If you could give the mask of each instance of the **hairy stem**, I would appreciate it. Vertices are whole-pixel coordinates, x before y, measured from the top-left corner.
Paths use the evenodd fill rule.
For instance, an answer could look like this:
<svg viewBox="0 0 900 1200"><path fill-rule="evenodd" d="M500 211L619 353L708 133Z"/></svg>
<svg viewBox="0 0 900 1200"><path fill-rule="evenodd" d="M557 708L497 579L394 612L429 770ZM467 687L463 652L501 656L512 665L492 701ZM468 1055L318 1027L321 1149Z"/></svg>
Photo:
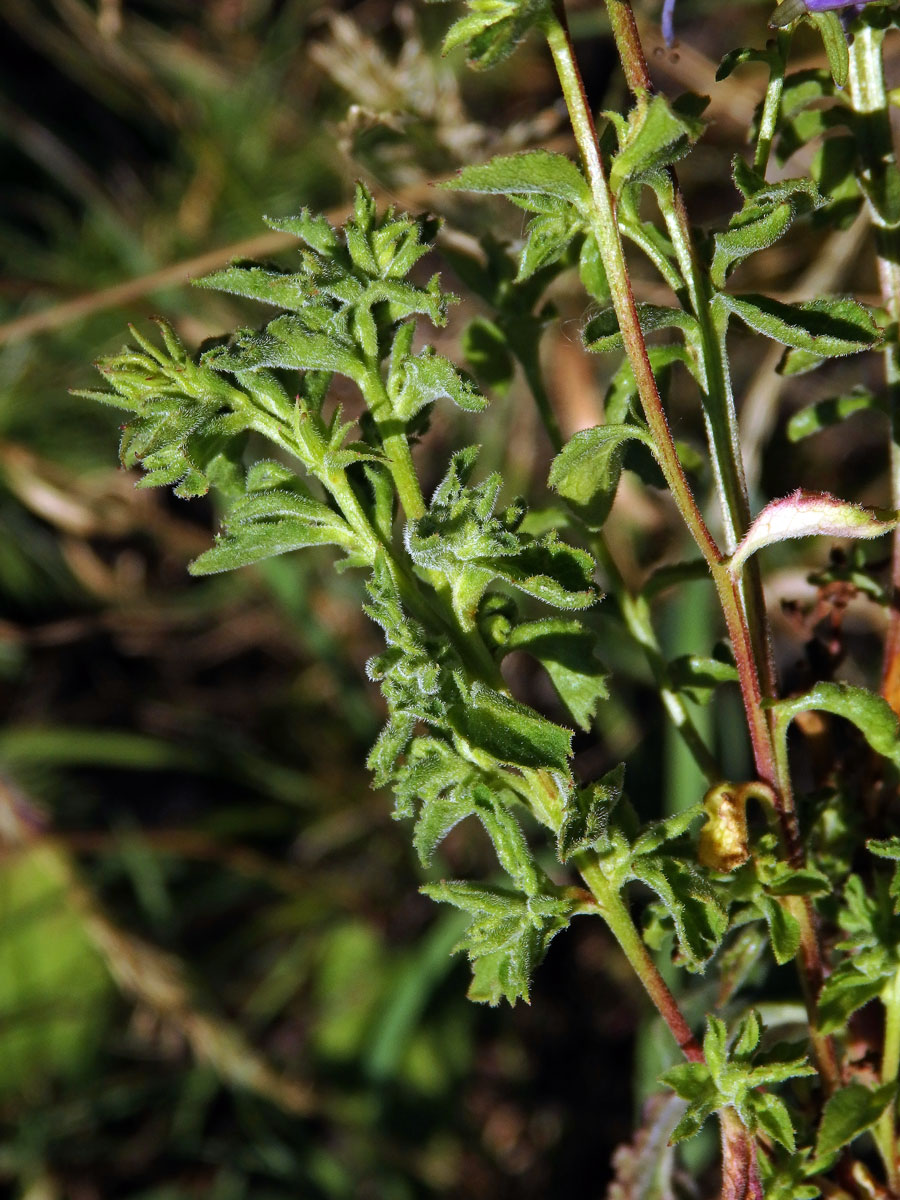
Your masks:
<svg viewBox="0 0 900 1200"><path fill-rule="evenodd" d="M706 561L712 566L720 561L719 550L706 525L679 460L648 356L644 336L641 329L611 195L602 163L593 119L560 5L557 16L546 19L545 32L561 84L592 195L591 225L600 250L610 289L611 297L646 419L656 445L661 468L681 514Z"/></svg>
<svg viewBox="0 0 900 1200"><path fill-rule="evenodd" d="M882 51L884 31L858 24L851 43L849 92L852 105L860 119L855 126L859 181L868 199L868 211L875 231L878 271L883 304L893 322L900 320L900 231L897 227L897 197L900 184L886 89ZM890 614L882 674L882 693L895 712L900 713L900 530L894 534ZM900 509L900 356L895 338L888 338L884 350L884 369L889 411L891 447L891 506Z"/></svg>
<svg viewBox="0 0 900 1200"><path fill-rule="evenodd" d="M788 51L790 45L791 33L780 29L776 37L774 51L770 60L770 77L763 103L753 161L753 169L761 175L765 175L780 113Z"/></svg>
<svg viewBox="0 0 900 1200"><path fill-rule="evenodd" d="M407 520L417 520L424 515L426 508L403 424L393 415L391 403L377 367L368 373L363 389L367 404L379 430L385 455Z"/></svg>
<svg viewBox="0 0 900 1200"><path fill-rule="evenodd" d="M578 869L596 899L600 912L679 1047L690 1062L703 1062L703 1052L681 1012L675 999L662 977L638 931L626 906L615 887L610 884L593 854L584 851L574 857Z"/></svg>
<svg viewBox="0 0 900 1200"><path fill-rule="evenodd" d="M885 1011L885 1026L882 1056L881 1079L883 1084L896 1082L900 1068L900 970L887 985L881 998ZM898 1156L896 1118L897 1101L892 1101L880 1118L874 1130L876 1144L884 1164L889 1186L894 1194L900 1194L900 1169L898 1165Z"/></svg>
<svg viewBox="0 0 900 1200"><path fill-rule="evenodd" d="M595 557L605 572L621 615L630 634L643 651L658 688L664 708L710 786L721 781L721 773L715 757L706 745L684 700L672 686L667 665L653 627L649 604L643 596L630 592L602 533L585 530L585 535ZM556 452L562 448L563 440L540 370L537 343L530 352L517 345L516 352L551 444Z"/></svg>
<svg viewBox="0 0 900 1200"><path fill-rule="evenodd" d="M773 742L773 732L763 705L764 699L774 695L774 671L768 622L758 567L751 563L744 579L734 579L718 555L708 560L733 646L757 773L774 792L782 835L790 860L800 865L803 855L786 758L779 764ZM684 201L675 173L670 170L670 204L663 189L661 205L688 290L691 306L700 325L708 391L704 411L728 540L733 545L743 534L751 517L740 451L739 434L724 338L726 330L718 327L711 313L712 289L705 272L700 268ZM801 929L801 972L818 1063L827 1090L837 1087L838 1073L833 1043L816 1032L816 1003L822 980L821 954L811 906L803 902L795 914ZM639 98L652 86L629 0L607 0L613 32L629 85ZM576 135L586 166L589 160L576 125ZM609 197L601 164L600 176ZM594 127L588 110L585 122ZM573 107L567 92L570 114Z"/></svg>

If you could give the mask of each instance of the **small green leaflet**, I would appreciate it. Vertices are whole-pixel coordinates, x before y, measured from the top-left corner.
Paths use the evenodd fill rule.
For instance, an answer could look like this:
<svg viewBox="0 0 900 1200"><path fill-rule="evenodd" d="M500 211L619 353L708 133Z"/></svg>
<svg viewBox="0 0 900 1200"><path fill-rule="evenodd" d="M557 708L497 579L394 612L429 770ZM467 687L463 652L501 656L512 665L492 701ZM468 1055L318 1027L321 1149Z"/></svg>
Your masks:
<svg viewBox="0 0 900 1200"><path fill-rule="evenodd" d="M858 412L873 410L883 413L887 413L887 403L886 398L874 394L864 387L859 386L847 394L818 401L801 409L794 413L787 424L786 431L789 441L797 442L850 417Z"/></svg>
<svg viewBox="0 0 900 1200"><path fill-rule="evenodd" d="M608 698L608 674L595 655L597 637L577 621L569 618L552 617L516 625L502 646L502 654L521 649L535 657L546 670L557 693L575 723L583 730L589 730L600 701Z"/></svg>
<svg viewBox="0 0 900 1200"><path fill-rule="evenodd" d="M590 204L590 193L587 183L578 167L568 158L563 155L544 150L533 150L512 155L496 157L485 163L462 168L455 178L440 184L443 188L483 194L504 195L521 200L524 206L538 213L559 214L560 204L573 206L581 212L587 212Z"/></svg>
<svg viewBox="0 0 900 1200"><path fill-rule="evenodd" d="M533 710L477 681L468 693L450 708L449 715L455 729L471 745L488 754L499 762L528 767L547 767L568 772L572 733L540 716Z"/></svg>
<svg viewBox="0 0 900 1200"><path fill-rule="evenodd" d="M456 952L465 951L473 964L473 980L469 992L470 999L495 1005L505 998L512 1004L520 997L528 1001L531 974L544 956L551 940L580 909L580 902L559 890L528 896L507 890L458 881L449 881L425 886L421 890L435 900L451 904L471 914L473 919L465 935L455 948Z"/></svg>
<svg viewBox="0 0 900 1200"><path fill-rule="evenodd" d="M834 1155L875 1124L890 1103L894 1100L897 1090L897 1082L890 1082L873 1090L861 1083L853 1082L834 1093L826 1102L816 1141L815 1151L818 1169L827 1169Z"/></svg>
<svg viewBox="0 0 900 1200"><path fill-rule="evenodd" d="M881 332L868 309L851 298L820 299L797 304L786 304L761 295L749 294L734 296L720 291L714 299L714 307L737 315L749 328L782 344L811 352L822 357L846 356L872 347L881 339Z"/></svg>
<svg viewBox="0 0 900 1200"><path fill-rule="evenodd" d="M189 569L193 575L203 575L236 569L263 559L313 545L335 544L349 550L353 548L354 536L342 517L311 497L294 490L277 488L253 493L231 507L225 519L225 535L220 537L216 544L192 562Z"/></svg>
<svg viewBox="0 0 900 1200"><path fill-rule="evenodd" d="M822 202L814 183L808 179L794 179L772 186L760 180L761 186L746 198L742 210L731 219L728 229L714 236L715 250L710 272L714 284L719 288L723 287L730 271L747 257L774 244L788 229L799 214L816 208ZM744 180L735 167L736 183L739 188Z"/></svg>
<svg viewBox="0 0 900 1200"><path fill-rule="evenodd" d="M637 440L653 451L654 444L645 427L634 424L608 424L581 431L575 434L553 461L549 477L550 486L566 500L589 529L599 530L605 522L613 503L623 468L625 449L629 440Z"/></svg>
<svg viewBox="0 0 900 1200"><path fill-rule="evenodd" d="M645 103L634 108L629 121L615 120L615 114L609 114L616 125L619 136L620 147L612 162L609 173L610 188L616 196L625 184L645 177L651 173L672 164L685 156L704 131L705 123L698 116L708 101L699 97L682 97L673 104L660 94L655 94Z"/></svg>
<svg viewBox="0 0 900 1200"><path fill-rule="evenodd" d="M642 331L646 334L665 328L678 328L682 330L689 346L699 342L699 326L694 316L680 309L649 304L638 304L637 311ZM593 352L604 353L622 348L623 341L615 310L608 308L588 321L583 330L582 337L585 348Z"/></svg>
<svg viewBox="0 0 900 1200"><path fill-rule="evenodd" d="M760 1090L796 1077L814 1075L816 1070L804 1059L786 1059L767 1054L761 1062L755 1062L763 1027L757 1014L752 1011L742 1021L730 1043L725 1023L710 1014L707 1019L707 1030L703 1043L705 1063L680 1063L661 1076L661 1080L688 1102L688 1108L672 1135L673 1143L694 1136L713 1112L724 1107L732 1107L751 1134L759 1128L773 1140L793 1153L795 1146L793 1126L785 1103L772 1092Z"/></svg>
<svg viewBox="0 0 900 1200"><path fill-rule="evenodd" d="M532 28L536 26L550 9L549 0L467 0L468 15L462 17L452 25L444 40L443 50L445 54L460 46L465 47L469 64L476 69L491 68L509 57ZM431 3L440 2L445 0L426 0Z"/></svg>
<svg viewBox="0 0 900 1200"><path fill-rule="evenodd" d="M782 740L786 738L788 726L795 716L804 711L816 710L829 712L851 721L865 737L872 749L900 767L900 722L888 703L882 697L862 688L843 683L821 682L805 694L768 704L775 713L776 731Z"/></svg>
<svg viewBox="0 0 900 1200"><path fill-rule="evenodd" d="M557 839L557 853L561 862L566 863L575 853L608 843L610 818L621 797L624 784L625 764L621 763L603 776L597 783L573 793L567 804Z"/></svg>

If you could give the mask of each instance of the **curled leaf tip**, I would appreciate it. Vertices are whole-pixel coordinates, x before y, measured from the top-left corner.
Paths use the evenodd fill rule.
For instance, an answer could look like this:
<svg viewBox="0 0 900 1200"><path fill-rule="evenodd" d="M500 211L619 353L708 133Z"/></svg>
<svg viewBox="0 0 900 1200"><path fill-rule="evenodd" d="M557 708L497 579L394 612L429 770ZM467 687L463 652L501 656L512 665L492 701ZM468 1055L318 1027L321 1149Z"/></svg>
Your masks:
<svg viewBox="0 0 900 1200"><path fill-rule="evenodd" d="M868 509L825 492L806 491L798 488L787 496L770 502L755 519L730 560L729 569L736 576L748 558L759 549L780 541L816 535L845 538L874 538L889 532L897 526L900 515L892 510Z"/></svg>

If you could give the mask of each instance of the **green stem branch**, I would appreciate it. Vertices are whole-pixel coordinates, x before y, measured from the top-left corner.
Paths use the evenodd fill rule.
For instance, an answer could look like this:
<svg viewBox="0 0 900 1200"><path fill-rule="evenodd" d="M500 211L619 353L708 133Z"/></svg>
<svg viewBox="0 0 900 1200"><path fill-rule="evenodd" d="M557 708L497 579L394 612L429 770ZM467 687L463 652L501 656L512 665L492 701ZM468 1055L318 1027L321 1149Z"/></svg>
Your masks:
<svg viewBox="0 0 900 1200"><path fill-rule="evenodd" d="M679 1047L690 1062L703 1062L703 1052L680 1010L674 997L663 979L638 931L626 906L615 887L608 881L594 854L583 852L574 858L578 869L596 899L600 912Z"/></svg>
<svg viewBox="0 0 900 1200"><path fill-rule="evenodd" d="M898 971L885 989L882 998L885 1014L885 1027L882 1057L881 1080L883 1084L896 1083L900 1070L900 971ZM897 1105L894 1099L882 1115L875 1128L875 1141L885 1166L889 1186L894 1194L900 1194L900 1169L898 1165L898 1156L896 1118Z"/></svg>
<svg viewBox="0 0 900 1200"><path fill-rule="evenodd" d="M851 42L849 91L851 103L859 118L855 127L859 182L868 200L868 211L876 235L877 263L883 304L893 322L900 322L900 230L897 226L900 183L885 80L882 50L885 31L858 24ZM900 713L900 534L899 530L894 536L890 617L883 664L882 693L895 711ZM900 355L895 334L885 341L884 369L890 419L891 507L900 508Z"/></svg>

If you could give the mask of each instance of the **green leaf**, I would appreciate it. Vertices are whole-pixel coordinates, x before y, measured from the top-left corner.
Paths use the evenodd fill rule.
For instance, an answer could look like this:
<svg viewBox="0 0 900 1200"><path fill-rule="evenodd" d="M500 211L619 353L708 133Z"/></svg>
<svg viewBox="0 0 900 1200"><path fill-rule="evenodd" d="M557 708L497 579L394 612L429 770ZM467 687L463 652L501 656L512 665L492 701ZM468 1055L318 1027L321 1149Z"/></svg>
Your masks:
<svg viewBox="0 0 900 1200"><path fill-rule="evenodd" d="M501 762L530 767L547 767L568 771L572 733L540 716L532 710L477 681L463 701L451 707L450 714L455 729L471 744Z"/></svg>
<svg viewBox="0 0 900 1200"><path fill-rule="evenodd" d="M850 298L813 300L799 304L785 304L764 296L747 294L736 297L720 291L714 302L736 315L754 331L785 345L802 349L823 357L845 356L870 348L880 340L881 332L868 309Z"/></svg>
<svg viewBox="0 0 900 1200"><path fill-rule="evenodd" d="M528 1001L531 974L543 957L552 938L567 925L575 910L575 901L561 894L545 894L526 897L518 893L465 882L449 881L422 887L422 891L433 899L451 904L471 914L473 919L465 935L455 948L456 952L465 950L473 964L473 983L469 993L471 999L495 1005L504 997L512 1004L521 996Z"/></svg>
<svg viewBox="0 0 900 1200"><path fill-rule="evenodd" d="M671 104L663 95L655 94L645 103L633 110L625 133L620 139L620 149L613 159L609 173L609 181L612 192L617 195L626 183L639 179L682 158L703 133L705 124L695 112L688 111L693 105L684 104L679 112L678 102Z"/></svg>
<svg viewBox="0 0 900 1200"><path fill-rule="evenodd" d="M236 569L263 559L309 546L331 544L351 549L354 541L352 532L340 516L308 495L296 490L277 488L255 492L233 506L225 518L225 534L217 539L217 544L190 563L189 570L193 575L203 575Z"/></svg>
<svg viewBox="0 0 900 1200"><path fill-rule="evenodd" d="M653 443L649 433L640 426L629 424L600 425L577 433L554 459L550 470L549 483L571 506L589 529L601 529L612 507L622 470L626 444L632 439L642 442L652 451Z"/></svg>
<svg viewBox="0 0 900 1200"><path fill-rule="evenodd" d="M526 230L526 240L521 252L516 282L520 283L532 278L540 271L558 262L581 231L583 221L579 212L568 206L564 211L537 215L530 221Z"/></svg>
<svg viewBox="0 0 900 1200"><path fill-rule="evenodd" d="M717 287L723 287L731 269L751 255L774 244L789 228L799 213L813 209L822 203L812 180L805 179L785 180L773 187L765 184L746 199L742 210L732 218L726 231L716 234L714 239L715 249L710 271L712 280Z"/></svg>
<svg viewBox="0 0 900 1200"><path fill-rule="evenodd" d="M787 540L812 536L847 538L873 538L882 536L897 527L899 516L885 510L870 510L823 492L808 492L798 489L788 496L770 502L757 516L730 559L729 570L737 577L748 558L763 547Z"/></svg>
<svg viewBox="0 0 900 1200"><path fill-rule="evenodd" d="M868 972L860 970L855 959L843 961L825 981L818 1000L819 1023L822 1034L845 1028L849 1017L860 1008L881 995L885 985L893 976L897 965L886 959L866 964ZM880 961L881 970L877 970Z"/></svg>
<svg viewBox="0 0 900 1200"><path fill-rule="evenodd" d="M503 654L521 649L537 658L546 670L556 691L575 723L584 730L589 730L600 701L608 698L607 673L595 656L597 637L575 621L553 617L517 625L503 644Z"/></svg>
<svg viewBox="0 0 900 1200"><path fill-rule="evenodd" d="M860 1083L853 1082L838 1090L826 1102L816 1141L816 1158L827 1159L838 1152L875 1124L896 1095L897 1085L893 1081L872 1090Z"/></svg>
<svg viewBox="0 0 900 1200"><path fill-rule="evenodd" d="M579 256L579 275L582 285L590 296L599 303L608 305L610 301L610 288L598 243L593 233L588 233L583 241Z"/></svg>
<svg viewBox="0 0 900 1200"><path fill-rule="evenodd" d="M580 549L559 541L554 530L540 538L524 541L515 555L495 559L490 566L495 577L506 581L518 589L557 608L569 610L579 610L591 607L600 598L592 579L595 564L590 555Z"/></svg>
<svg viewBox="0 0 900 1200"><path fill-rule="evenodd" d="M494 322L480 316L473 319L464 331L462 337L462 351L476 376L487 387L503 395L509 390L514 374L514 364L505 333Z"/></svg>
<svg viewBox="0 0 900 1200"><path fill-rule="evenodd" d="M791 1153L795 1150L795 1135L790 1115L784 1102L777 1096L769 1092L754 1091L749 1093L745 1102L754 1124L760 1128L772 1139L783 1146Z"/></svg>
<svg viewBox="0 0 900 1200"><path fill-rule="evenodd" d="M450 584L453 606L464 629L471 628L477 619L478 606L491 581L498 578L547 603L563 609L579 609L591 606L598 597L592 578L594 563L588 553L560 542L553 531L537 538L517 531L524 512L521 503L512 504L505 512L494 514L502 480L496 473L472 488L465 485L475 466L477 446L454 454L445 477L434 494L428 510L419 520L407 524L406 547L414 562L421 567L442 573Z"/></svg>
<svg viewBox="0 0 900 1200"><path fill-rule="evenodd" d="M449 399L463 411L480 412L487 406L487 402L471 381L463 376L449 360L437 354L429 347L425 347L418 355L399 356L392 364L388 380L388 392L396 415L402 422L408 422L422 409L438 400Z"/></svg>
<svg viewBox="0 0 900 1200"><path fill-rule="evenodd" d="M607 772L600 781L586 788L570 792L557 838L557 853L561 862L565 863L577 852L593 848L607 840L611 814L621 799L624 782L625 766L623 762Z"/></svg>
<svg viewBox="0 0 900 1200"><path fill-rule="evenodd" d="M900 722L885 699L865 689L843 683L821 682L809 691L799 696L771 703L780 737L785 737L788 725L801 712L813 710L826 711L851 721L865 737L872 749L900 767Z"/></svg>
<svg viewBox="0 0 900 1200"><path fill-rule="evenodd" d="M672 660L668 666L669 681L674 689L684 692L696 703L705 704L711 700L716 688L724 683L736 681L738 677L737 669L732 663L714 658L697 655L685 655Z"/></svg>
<svg viewBox="0 0 900 1200"><path fill-rule="evenodd" d="M885 398L874 394L865 387L858 386L850 393L818 401L801 409L794 413L787 424L786 431L789 441L797 442L839 422L861 411L875 410L884 413L888 410Z"/></svg>
<svg viewBox="0 0 900 1200"><path fill-rule="evenodd" d="M689 344L699 340L699 326L694 316L680 309L649 304L637 304L637 311L642 331L646 334L665 328L681 328ZM615 310L610 307L594 317L584 327L582 338L587 350L603 354L623 347L623 341Z"/></svg>
<svg viewBox="0 0 900 1200"><path fill-rule="evenodd" d="M727 917L705 878L692 866L664 855L648 855L636 856L631 865L632 876L643 882L656 893L674 924L679 947L685 957L685 965L692 971L702 970L720 945L727 928Z"/></svg>
<svg viewBox="0 0 900 1200"><path fill-rule="evenodd" d="M720 82L730 76L738 66L747 63L761 63L771 66L772 62L772 56L770 52L750 47L740 47L726 53L720 62L716 72L716 81Z"/></svg>
<svg viewBox="0 0 900 1200"><path fill-rule="evenodd" d="M719 1105L719 1093L708 1066L703 1063L679 1063L660 1076L660 1082L672 1088L676 1095L688 1102L689 1107L671 1134L670 1140L673 1145L695 1136Z"/></svg>
<svg viewBox="0 0 900 1200"><path fill-rule="evenodd" d="M467 0L468 15L461 18L452 25L445 38L443 49L444 54L459 46L465 46L469 64L478 69L491 68L509 57L532 28L538 25L550 9L549 0Z"/></svg>
<svg viewBox="0 0 900 1200"><path fill-rule="evenodd" d="M544 150L533 150L516 154L496 157L485 163L462 168L454 179L442 183L440 187L483 194L498 194L519 198L536 212L548 212L547 199L553 201L549 207L550 214L560 214L560 201L583 212L588 210L590 203L590 191L583 175L575 163L563 155Z"/></svg>
<svg viewBox="0 0 900 1200"><path fill-rule="evenodd" d="M847 39L839 16L833 12L809 13L809 18L819 31L834 82L837 87L844 88L849 80L850 63Z"/></svg>
<svg viewBox="0 0 900 1200"><path fill-rule="evenodd" d="M773 954L778 964L782 965L793 960L799 949L801 932L799 924L795 917L775 899L763 894L757 900L757 904L761 910L768 926Z"/></svg>

